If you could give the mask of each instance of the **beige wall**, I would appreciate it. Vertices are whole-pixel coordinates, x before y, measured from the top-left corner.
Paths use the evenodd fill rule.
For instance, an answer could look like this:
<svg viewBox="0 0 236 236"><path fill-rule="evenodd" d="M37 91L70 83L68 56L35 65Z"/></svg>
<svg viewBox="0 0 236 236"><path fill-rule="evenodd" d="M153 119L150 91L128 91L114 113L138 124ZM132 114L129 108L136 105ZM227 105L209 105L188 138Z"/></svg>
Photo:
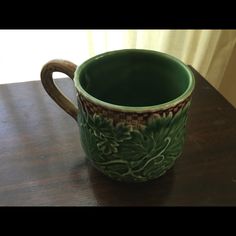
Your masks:
<svg viewBox="0 0 236 236"><path fill-rule="evenodd" d="M232 51L231 57L227 66L221 83L218 90L236 109L236 44L234 47L233 53Z"/></svg>

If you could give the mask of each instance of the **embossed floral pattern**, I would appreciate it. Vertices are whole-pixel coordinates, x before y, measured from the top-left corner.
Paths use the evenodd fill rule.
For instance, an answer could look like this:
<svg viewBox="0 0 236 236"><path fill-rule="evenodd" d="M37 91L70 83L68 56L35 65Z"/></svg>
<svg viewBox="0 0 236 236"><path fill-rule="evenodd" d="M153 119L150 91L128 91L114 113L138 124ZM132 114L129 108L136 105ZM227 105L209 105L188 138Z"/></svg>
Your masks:
<svg viewBox="0 0 236 236"><path fill-rule="evenodd" d="M82 144L88 158L90 159L94 166L106 175L117 180L131 182L141 182L156 178L164 174L168 169L172 167L176 159L180 156L184 142L185 128L187 113L190 101L175 114L171 112L161 114L154 114L149 118L147 123L141 127L135 127L124 122L113 123L112 118L108 118L95 114L91 114L79 103L81 113L78 116L78 122L80 127Z"/></svg>

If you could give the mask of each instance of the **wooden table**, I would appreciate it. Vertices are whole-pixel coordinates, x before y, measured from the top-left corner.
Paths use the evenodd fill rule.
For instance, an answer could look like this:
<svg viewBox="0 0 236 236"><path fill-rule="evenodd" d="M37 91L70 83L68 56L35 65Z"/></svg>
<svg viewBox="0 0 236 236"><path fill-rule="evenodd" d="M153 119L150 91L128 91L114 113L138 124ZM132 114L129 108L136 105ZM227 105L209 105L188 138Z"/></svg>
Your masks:
<svg viewBox="0 0 236 236"><path fill-rule="evenodd" d="M40 81L0 85L0 92L0 206L7 206L122 206L207 206L236 205L236 110L210 85L193 69L196 76L196 87L189 115L186 140L183 155L179 158L174 167L163 176L154 181L138 184L128 184L116 182L102 175L87 162L80 144L79 131L76 122L52 101L43 89ZM73 84L69 79L61 79L56 82L71 99L76 100Z"/></svg>

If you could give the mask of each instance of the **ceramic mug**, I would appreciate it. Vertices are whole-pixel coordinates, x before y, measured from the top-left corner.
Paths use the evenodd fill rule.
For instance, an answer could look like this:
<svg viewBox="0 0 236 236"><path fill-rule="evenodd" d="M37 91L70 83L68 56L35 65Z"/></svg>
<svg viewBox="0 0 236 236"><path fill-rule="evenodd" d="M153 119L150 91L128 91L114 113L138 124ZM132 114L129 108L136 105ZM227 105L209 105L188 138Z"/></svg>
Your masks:
<svg viewBox="0 0 236 236"><path fill-rule="evenodd" d="M78 67L71 62L63 60L53 60L44 65L41 72L41 80L45 89L54 101L77 121L80 129L81 143L87 157L95 168L113 179L128 182L142 182L157 178L162 175L173 166L176 160L182 152L185 138L187 114L190 105L192 93L194 89L195 80L191 71L184 63L172 56L152 50L132 49L124 49L101 54L87 60ZM55 71L64 73L74 80L77 93L78 108L62 94L53 82L52 75Z"/></svg>

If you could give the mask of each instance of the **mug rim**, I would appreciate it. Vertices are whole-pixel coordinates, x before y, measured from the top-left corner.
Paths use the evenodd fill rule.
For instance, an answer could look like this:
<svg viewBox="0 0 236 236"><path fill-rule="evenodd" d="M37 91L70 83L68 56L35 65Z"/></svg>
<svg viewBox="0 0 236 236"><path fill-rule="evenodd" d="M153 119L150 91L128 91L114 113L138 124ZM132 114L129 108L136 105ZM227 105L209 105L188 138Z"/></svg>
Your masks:
<svg viewBox="0 0 236 236"><path fill-rule="evenodd" d="M153 50L143 49L123 49L119 50L115 50L102 53L92 57L85 61L79 66L78 65L74 73L74 80L75 86L80 94L81 94L92 103L105 107L105 108L125 112L142 112L149 111L164 110L174 106L182 102L191 95L195 86L195 79L193 73L188 66L179 59L169 54ZM118 105L106 102L99 99L93 96L83 89L80 83L80 75L82 71L87 65L91 63L95 60L108 56L123 52L133 52L144 52L157 55L158 56L164 57L172 61L174 61L178 64L187 72L188 76L188 86L186 90L179 96L167 102L155 105L149 106L128 106Z"/></svg>

